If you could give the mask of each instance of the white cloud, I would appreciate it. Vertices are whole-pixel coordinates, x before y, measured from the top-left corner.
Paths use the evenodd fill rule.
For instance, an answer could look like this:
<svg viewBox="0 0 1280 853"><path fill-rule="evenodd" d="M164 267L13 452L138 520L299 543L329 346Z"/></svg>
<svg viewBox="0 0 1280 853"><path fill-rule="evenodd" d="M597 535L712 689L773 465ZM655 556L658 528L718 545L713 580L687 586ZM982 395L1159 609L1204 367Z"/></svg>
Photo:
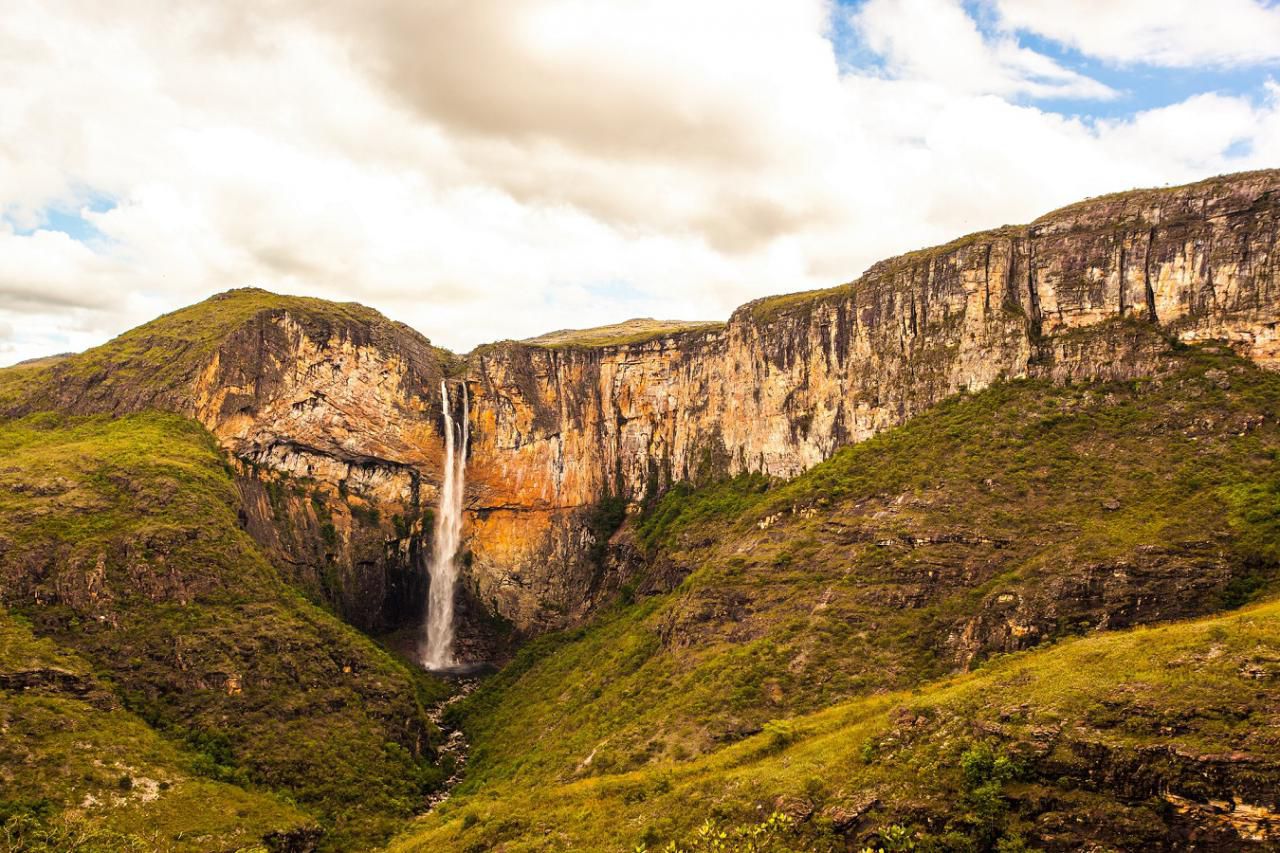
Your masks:
<svg viewBox="0 0 1280 853"><path fill-rule="evenodd" d="M1044 112L1026 102L1039 96L1106 97L1110 90L1004 37L985 37L954 0L871 0L855 23L885 60L881 70L841 72L827 32L834 9L820 0L675 0L370 1L366 4L212 2L174 5L152 0L118 0L109 5L14 2L0 23L0 212L0 310L0 362L84 346L159 313L227 288L246 285L366 302L458 351L487 340L643 316L721 317L750 297L847 281L879 257L1003 222L1021 221L1081 196L1275 162L1280 146L1276 103L1207 95L1127 120L1093 123ZM93 193L114 198L113 209L80 213L103 237L87 244L36 227L51 203L74 209ZM1225 156L1232 145L1252 152L1244 159Z"/></svg>
<svg viewBox="0 0 1280 853"><path fill-rule="evenodd" d="M898 75L925 81L960 93L1014 96L1107 99L1117 94L1108 86L1065 67L1050 58L1023 47L1008 35L985 39L974 21L955 0L867 0L853 15L854 25L871 49L887 58Z"/></svg>
<svg viewBox="0 0 1280 853"><path fill-rule="evenodd" d="M1068 3L1057 0L992 0L1007 27L1034 32L1077 49L1086 54L1119 63L1183 67L1202 65L1232 66L1280 60L1280 7L1258 0L1078 0Z"/></svg>

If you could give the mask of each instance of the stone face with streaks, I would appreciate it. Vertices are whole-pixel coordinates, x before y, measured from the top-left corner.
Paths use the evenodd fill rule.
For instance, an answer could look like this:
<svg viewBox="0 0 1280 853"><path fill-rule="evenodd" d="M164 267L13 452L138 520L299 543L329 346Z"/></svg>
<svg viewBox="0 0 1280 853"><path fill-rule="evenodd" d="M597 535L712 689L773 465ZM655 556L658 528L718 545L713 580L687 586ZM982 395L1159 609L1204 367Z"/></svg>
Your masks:
<svg viewBox="0 0 1280 853"><path fill-rule="evenodd" d="M1275 258L1280 217L1280 171L1235 175L1170 190L1138 191L1082 202L1021 227L1002 228L876 264L855 282L831 290L760 300L738 309L724 328L696 330L618 346L548 347L508 343L480 349L469 359L475 423L471 481L473 584L485 601L522 627L537 628L569 622L608 595L620 580L584 562L584 519L595 501L611 492L635 501L674 481L753 471L791 477L828 457L839 447L895 425L957 391L981 389L998 380L1039 375L1060 381L1147 375L1158 369L1158 354L1130 323L1156 323L1184 342L1223 338L1263 366L1280 367L1280 279Z"/></svg>

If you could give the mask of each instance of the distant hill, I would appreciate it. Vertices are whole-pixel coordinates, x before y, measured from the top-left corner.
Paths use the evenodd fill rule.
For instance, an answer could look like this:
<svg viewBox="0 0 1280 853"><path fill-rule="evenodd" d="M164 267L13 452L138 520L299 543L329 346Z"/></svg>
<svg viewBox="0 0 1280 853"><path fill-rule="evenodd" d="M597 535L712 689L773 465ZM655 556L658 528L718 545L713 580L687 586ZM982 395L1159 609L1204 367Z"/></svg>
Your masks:
<svg viewBox="0 0 1280 853"><path fill-rule="evenodd" d="M619 323L585 329L567 329L548 333L522 341L527 344L549 347L580 346L587 347L615 346L637 344L664 337L694 331L705 331L723 327L724 323L716 321L662 321L649 318L637 318Z"/></svg>

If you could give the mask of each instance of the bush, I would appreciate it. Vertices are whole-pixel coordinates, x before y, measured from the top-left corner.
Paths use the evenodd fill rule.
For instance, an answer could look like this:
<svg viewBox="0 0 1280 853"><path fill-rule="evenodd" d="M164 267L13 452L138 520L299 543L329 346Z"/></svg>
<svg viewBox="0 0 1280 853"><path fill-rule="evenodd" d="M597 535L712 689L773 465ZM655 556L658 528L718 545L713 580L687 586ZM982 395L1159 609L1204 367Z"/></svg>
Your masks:
<svg viewBox="0 0 1280 853"><path fill-rule="evenodd" d="M368 526L377 526L380 520L380 514L377 508L367 504L349 503L349 507L352 517Z"/></svg>
<svg viewBox="0 0 1280 853"><path fill-rule="evenodd" d="M984 743L972 746L961 755L960 764L966 790L963 801L966 811L964 822L970 825L976 838L983 847L989 847L1003 836L1005 817L1008 807L1003 790L1005 785L1019 778L1023 771L1015 760Z"/></svg>
<svg viewBox="0 0 1280 853"><path fill-rule="evenodd" d="M781 751L799 739L802 733L790 720L772 720L764 724L763 730L767 737L767 749L772 752Z"/></svg>
<svg viewBox="0 0 1280 853"><path fill-rule="evenodd" d="M603 566L607 552L609 541L625 520L627 507L627 500L619 496L606 495L595 504L589 512L586 523L592 537L593 543L588 553L588 558L595 566Z"/></svg>
<svg viewBox="0 0 1280 853"><path fill-rule="evenodd" d="M708 820L683 838L668 842L666 846L657 849L654 853L787 853L800 849L809 850L820 849L813 845L803 843L794 819L780 812L775 812L762 822L725 827L716 821ZM642 842L634 848L635 853L648 853L650 844L656 833L648 830Z"/></svg>

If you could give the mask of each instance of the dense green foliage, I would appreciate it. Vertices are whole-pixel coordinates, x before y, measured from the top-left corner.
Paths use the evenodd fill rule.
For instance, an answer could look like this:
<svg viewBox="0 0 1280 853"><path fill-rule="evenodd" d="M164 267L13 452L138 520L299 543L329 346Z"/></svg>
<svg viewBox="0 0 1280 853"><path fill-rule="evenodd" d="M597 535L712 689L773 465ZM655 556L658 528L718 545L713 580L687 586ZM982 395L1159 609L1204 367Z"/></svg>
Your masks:
<svg viewBox="0 0 1280 853"><path fill-rule="evenodd" d="M445 774L430 761L434 728L424 715L427 677L411 673L367 639L286 586L237 522L238 493L212 438L196 423L162 414L78 418L41 414L0 424L0 593L3 603L29 620L35 634L74 652L110 685L113 701L123 703L141 737L157 738L137 718L166 736L190 773L221 782L284 793L326 830L324 845L335 850L376 843L416 810ZM47 798L63 810L84 794L74 785L59 798L34 787L23 799ZM63 710L49 705L46 725L57 728Z"/></svg>

